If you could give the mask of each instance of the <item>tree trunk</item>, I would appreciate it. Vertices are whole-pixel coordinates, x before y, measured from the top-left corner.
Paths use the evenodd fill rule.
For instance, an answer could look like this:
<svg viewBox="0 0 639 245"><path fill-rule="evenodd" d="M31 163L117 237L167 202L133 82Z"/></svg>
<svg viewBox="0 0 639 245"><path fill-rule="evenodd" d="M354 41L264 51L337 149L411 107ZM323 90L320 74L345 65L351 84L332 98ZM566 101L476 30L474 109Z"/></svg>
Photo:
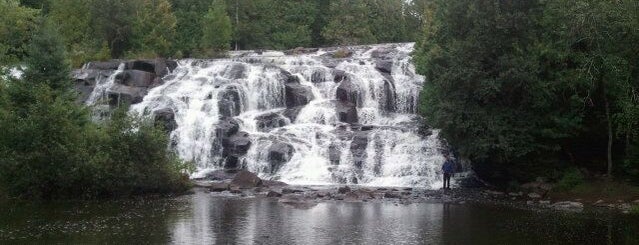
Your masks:
<svg viewBox="0 0 639 245"><path fill-rule="evenodd" d="M609 178L612 178L612 171L613 169L612 154L613 134L611 118L610 113L609 103L606 95L605 94L605 89L604 91L604 95L605 111L607 120L608 128L608 135L607 156L607 174Z"/></svg>

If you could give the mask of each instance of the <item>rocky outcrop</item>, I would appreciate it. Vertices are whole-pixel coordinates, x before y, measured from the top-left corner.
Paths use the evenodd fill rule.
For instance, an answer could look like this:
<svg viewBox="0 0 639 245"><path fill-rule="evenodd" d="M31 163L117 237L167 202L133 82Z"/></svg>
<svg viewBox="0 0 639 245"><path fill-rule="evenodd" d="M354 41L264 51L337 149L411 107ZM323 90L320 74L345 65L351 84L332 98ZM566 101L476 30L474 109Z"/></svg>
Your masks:
<svg viewBox="0 0 639 245"><path fill-rule="evenodd" d="M108 77L121 67L125 68L115 77L115 85L109 89L106 93L108 100L108 104L112 106L117 106L125 104L135 104L141 102L143 98L147 93L148 89L163 84L162 78L177 67L177 61L162 59L155 59L153 60L132 60L130 61L116 60L100 62L90 62L84 65L83 69L74 71L72 75L75 80L75 87L80 93L78 101L84 104L95 87L98 76Z"/></svg>
<svg viewBox="0 0 639 245"><path fill-rule="evenodd" d="M295 151L294 147L290 144L283 142L276 142L268 148L268 159L270 166L270 172L273 173L277 172L281 167L284 164L290 161Z"/></svg>
<svg viewBox="0 0 639 245"><path fill-rule="evenodd" d="M333 101L338 118L339 122L350 123L357 123L358 121L358 115L356 106L352 103L340 101Z"/></svg>
<svg viewBox="0 0 639 245"><path fill-rule="evenodd" d="M262 186L262 180L255 174L245 170L241 170L243 171L238 172L235 176L230 183L231 188L235 187L242 188L251 188L258 187Z"/></svg>
<svg viewBox="0 0 639 245"><path fill-rule="evenodd" d="M337 88L336 93L336 99L342 102L351 103L360 108L363 104L363 99L360 94L361 88L350 79L344 79Z"/></svg>
<svg viewBox="0 0 639 245"><path fill-rule="evenodd" d="M311 87L304 85L300 84L299 79L294 76L290 76L285 86L285 101L287 108L291 108L300 106L304 106L314 99L314 95L313 95Z"/></svg>
<svg viewBox="0 0 639 245"><path fill-rule="evenodd" d="M285 126L289 124L290 120L284 116L278 113L270 112L271 113L266 113L255 118L256 122L257 130L261 132L268 132L272 130L273 129Z"/></svg>
<svg viewBox="0 0 639 245"><path fill-rule="evenodd" d="M242 111L242 99L241 90L235 86L227 86L218 96L218 101L219 115L222 117L231 117L238 116Z"/></svg>

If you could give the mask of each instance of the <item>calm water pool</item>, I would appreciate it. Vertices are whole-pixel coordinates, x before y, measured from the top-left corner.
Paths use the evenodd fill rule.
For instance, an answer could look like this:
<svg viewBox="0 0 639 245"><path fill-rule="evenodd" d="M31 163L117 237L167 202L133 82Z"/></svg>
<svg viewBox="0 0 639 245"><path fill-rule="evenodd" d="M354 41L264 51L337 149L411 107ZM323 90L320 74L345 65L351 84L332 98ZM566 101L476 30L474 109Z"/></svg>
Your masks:
<svg viewBox="0 0 639 245"><path fill-rule="evenodd" d="M42 204L2 204L0 216L0 244L92 244L96 243L125 244L639 244L639 217L608 214L572 214L518 210L497 206L420 203L407 205L398 205L391 203L357 203L335 202L323 203L308 209L296 209L265 198L240 198L215 196L209 193L197 192L195 194L173 198L85 202L61 202Z"/></svg>

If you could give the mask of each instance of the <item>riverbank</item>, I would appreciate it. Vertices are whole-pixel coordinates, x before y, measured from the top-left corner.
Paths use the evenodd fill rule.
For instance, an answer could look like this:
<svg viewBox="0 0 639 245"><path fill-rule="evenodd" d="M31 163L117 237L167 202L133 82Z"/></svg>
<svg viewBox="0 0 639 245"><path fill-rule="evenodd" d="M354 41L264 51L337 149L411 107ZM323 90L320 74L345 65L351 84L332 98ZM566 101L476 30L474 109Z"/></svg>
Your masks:
<svg viewBox="0 0 639 245"><path fill-rule="evenodd" d="M456 188L448 190L433 190L424 188L402 187L375 187L355 185L311 186L296 186L276 181L263 180L253 173L246 171L233 172L223 171L218 171L210 174L207 179L194 180L193 184L197 190L211 193L216 196L239 197L272 198L283 204L299 208L312 208L320 203L333 202L356 202L389 203L400 205L419 203L463 204L470 203L488 205L495 205L528 210L552 210L568 212L618 212L627 214L634 210L639 203L639 197L631 193L625 193L625 199L613 199L614 195L608 195L611 199L601 200L583 199L577 195L573 196L566 193L557 192L543 185L535 185L517 192L504 192L477 187L473 188ZM547 190L540 193L540 190L547 189Z"/></svg>

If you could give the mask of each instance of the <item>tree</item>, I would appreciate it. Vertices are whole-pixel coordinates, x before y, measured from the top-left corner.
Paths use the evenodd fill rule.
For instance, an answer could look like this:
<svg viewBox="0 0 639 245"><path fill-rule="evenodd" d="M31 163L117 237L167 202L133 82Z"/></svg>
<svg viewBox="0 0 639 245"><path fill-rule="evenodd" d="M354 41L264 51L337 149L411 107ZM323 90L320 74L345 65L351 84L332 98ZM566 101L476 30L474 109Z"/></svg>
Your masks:
<svg viewBox="0 0 639 245"><path fill-rule="evenodd" d="M172 45L179 56L190 57L200 49L200 45L201 39L196 37L202 37L203 27L203 19L211 5L211 0L172 0L172 5L177 22L176 27L176 38Z"/></svg>
<svg viewBox="0 0 639 245"><path fill-rule="evenodd" d="M134 48L138 54L143 54L143 56L158 56L167 57L172 55L173 47L172 42L174 41L176 33L176 18L172 11L171 4L166 0L143 0L137 11L133 28L134 40L133 38Z"/></svg>
<svg viewBox="0 0 639 245"><path fill-rule="evenodd" d="M335 1L331 2L330 9L331 15L330 20L322 32L322 36L331 44L340 45L350 45L376 43L375 37L372 32L368 22L368 9L364 1L360 0L345 0L343 1Z"/></svg>
<svg viewBox="0 0 639 245"><path fill-rule="evenodd" d="M66 91L70 90L72 85L70 77L70 70L66 59L66 55L62 39L50 22L43 22L36 32L27 48L27 56L24 61L27 67L23 75L24 80L32 85L38 84L42 84L47 86L54 90L61 91Z"/></svg>
<svg viewBox="0 0 639 245"><path fill-rule="evenodd" d="M20 60L25 56L24 44L27 43L30 38L32 30L36 27L35 19L39 11L19 5L19 1L15 0L2 0L0 3L0 26L0 66L17 63Z"/></svg>
<svg viewBox="0 0 639 245"><path fill-rule="evenodd" d="M121 0L91 0L89 2L91 19L90 24L93 28L95 35L106 43L111 53L111 57L116 58L121 57L131 46L130 38L132 35L131 23L133 23L135 16L135 11L138 6L139 1Z"/></svg>
<svg viewBox="0 0 639 245"><path fill-rule="evenodd" d="M202 27L203 31L202 40L199 46L208 53L214 55L216 55L230 49L230 44L232 36L232 30L230 18L227 13L226 4L221 0L214 0L204 18Z"/></svg>

